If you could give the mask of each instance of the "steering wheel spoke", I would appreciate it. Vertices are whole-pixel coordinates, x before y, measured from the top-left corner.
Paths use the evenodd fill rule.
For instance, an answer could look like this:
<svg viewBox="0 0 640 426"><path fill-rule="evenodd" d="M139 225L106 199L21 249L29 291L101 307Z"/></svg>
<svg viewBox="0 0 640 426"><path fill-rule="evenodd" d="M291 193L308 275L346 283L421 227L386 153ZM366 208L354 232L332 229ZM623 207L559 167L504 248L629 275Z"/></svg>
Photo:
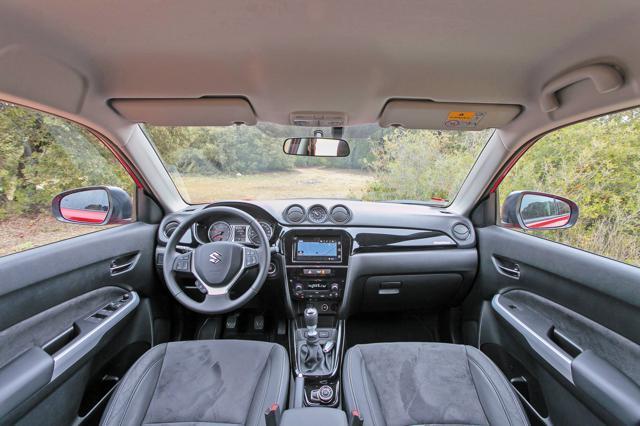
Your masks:
<svg viewBox="0 0 640 426"><path fill-rule="evenodd" d="M204 300L200 303L202 310L209 311L215 311L222 312L230 310L229 307L233 305L233 301L230 296L228 292L227 293L217 294L216 295L208 294L206 295Z"/></svg>
<svg viewBox="0 0 640 426"><path fill-rule="evenodd" d="M260 254L258 250L253 248L247 247L243 247L243 269L249 269L260 265Z"/></svg>
<svg viewBox="0 0 640 426"><path fill-rule="evenodd" d="M190 251L185 253L177 255L173 260L172 271L179 273L183 273L192 274L192 252Z"/></svg>

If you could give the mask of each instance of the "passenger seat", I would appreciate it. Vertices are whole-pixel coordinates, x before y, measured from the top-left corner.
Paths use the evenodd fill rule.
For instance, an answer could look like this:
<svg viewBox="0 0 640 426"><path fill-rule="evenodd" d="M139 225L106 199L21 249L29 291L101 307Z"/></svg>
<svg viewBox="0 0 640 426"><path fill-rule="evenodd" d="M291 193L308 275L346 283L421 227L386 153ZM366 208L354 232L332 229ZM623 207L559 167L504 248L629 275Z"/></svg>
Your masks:
<svg viewBox="0 0 640 426"><path fill-rule="evenodd" d="M494 364L479 350L470 346L434 343L379 343L353 346L345 356L343 376L344 398L348 414L358 409L366 426L402 426L421 424L492 425L528 425L529 423L518 398L510 384Z"/></svg>

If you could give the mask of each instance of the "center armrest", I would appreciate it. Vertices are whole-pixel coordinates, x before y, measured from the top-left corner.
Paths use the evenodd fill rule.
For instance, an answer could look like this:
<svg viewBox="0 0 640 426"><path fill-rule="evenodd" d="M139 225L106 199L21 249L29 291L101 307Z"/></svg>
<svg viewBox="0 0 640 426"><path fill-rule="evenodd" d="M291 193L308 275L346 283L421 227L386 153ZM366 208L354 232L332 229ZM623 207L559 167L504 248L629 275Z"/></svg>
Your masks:
<svg viewBox="0 0 640 426"><path fill-rule="evenodd" d="M342 411L337 409L321 407L309 407L305 408L291 409L285 411L281 419L280 426L297 426L303 424L307 426L322 426L327 425L344 426L348 426L346 414Z"/></svg>

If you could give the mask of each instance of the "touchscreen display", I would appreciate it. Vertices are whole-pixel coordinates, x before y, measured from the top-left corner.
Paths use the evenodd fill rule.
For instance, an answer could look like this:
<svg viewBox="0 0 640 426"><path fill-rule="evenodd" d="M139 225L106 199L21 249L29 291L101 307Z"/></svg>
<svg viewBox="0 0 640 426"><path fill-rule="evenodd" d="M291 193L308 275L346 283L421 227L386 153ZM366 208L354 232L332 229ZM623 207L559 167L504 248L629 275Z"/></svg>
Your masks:
<svg viewBox="0 0 640 426"><path fill-rule="evenodd" d="M296 239L294 247L294 261L327 261L336 262L341 260L341 245L339 239L335 238L300 237Z"/></svg>
<svg viewBox="0 0 640 426"><path fill-rule="evenodd" d="M298 241L297 248L297 255L300 257L333 257L337 256L337 241L330 241L326 242L320 241L306 241L302 239Z"/></svg>

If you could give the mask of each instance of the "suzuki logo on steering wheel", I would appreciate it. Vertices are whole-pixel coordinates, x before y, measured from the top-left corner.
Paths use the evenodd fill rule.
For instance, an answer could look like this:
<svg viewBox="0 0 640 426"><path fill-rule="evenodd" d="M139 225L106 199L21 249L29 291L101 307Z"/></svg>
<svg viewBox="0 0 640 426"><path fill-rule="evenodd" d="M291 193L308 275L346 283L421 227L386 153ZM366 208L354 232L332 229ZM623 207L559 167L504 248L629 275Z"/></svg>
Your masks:
<svg viewBox="0 0 640 426"><path fill-rule="evenodd" d="M215 264L216 264L222 261L222 255L219 253L215 251L209 255L209 261Z"/></svg>

